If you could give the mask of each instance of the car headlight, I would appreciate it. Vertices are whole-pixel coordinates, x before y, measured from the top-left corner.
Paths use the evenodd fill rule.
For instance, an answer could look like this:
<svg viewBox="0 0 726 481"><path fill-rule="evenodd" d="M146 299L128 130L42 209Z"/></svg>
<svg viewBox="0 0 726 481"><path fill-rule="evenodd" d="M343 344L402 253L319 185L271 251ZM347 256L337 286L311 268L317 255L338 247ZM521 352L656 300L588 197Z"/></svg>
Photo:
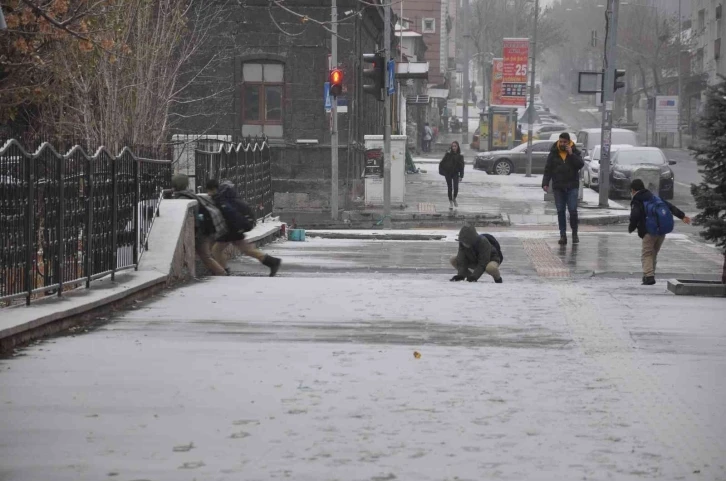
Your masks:
<svg viewBox="0 0 726 481"><path fill-rule="evenodd" d="M669 170L667 171L662 172L660 177L663 179L671 179L673 178L673 174L672 171Z"/></svg>
<svg viewBox="0 0 726 481"><path fill-rule="evenodd" d="M616 179L625 179L627 178L625 174L619 171L613 171L612 174L613 178Z"/></svg>
<svg viewBox="0 0 726 481"><path fill-rule="evenodd" d="M591 165L591 170L595 173L599 172L599 166L593 165Z"/></svg>

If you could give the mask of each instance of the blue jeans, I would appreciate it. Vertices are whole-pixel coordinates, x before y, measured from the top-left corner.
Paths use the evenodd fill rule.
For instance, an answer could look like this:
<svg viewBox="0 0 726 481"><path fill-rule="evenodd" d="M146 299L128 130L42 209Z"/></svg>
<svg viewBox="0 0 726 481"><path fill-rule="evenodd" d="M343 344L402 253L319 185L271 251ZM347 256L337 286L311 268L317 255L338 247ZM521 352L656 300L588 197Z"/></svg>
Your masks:
<svg viewBox="0 0 726 481"><path fill-rule="evenodd" d="M571 188L569 189L553 189L554 198L557 211L560 234L562 236L566 236L566 214L565 209L569 210L570 218L570 225L573 233L577 233L578 229L578 216L577 212L578 194L579 188Z"/></svg>

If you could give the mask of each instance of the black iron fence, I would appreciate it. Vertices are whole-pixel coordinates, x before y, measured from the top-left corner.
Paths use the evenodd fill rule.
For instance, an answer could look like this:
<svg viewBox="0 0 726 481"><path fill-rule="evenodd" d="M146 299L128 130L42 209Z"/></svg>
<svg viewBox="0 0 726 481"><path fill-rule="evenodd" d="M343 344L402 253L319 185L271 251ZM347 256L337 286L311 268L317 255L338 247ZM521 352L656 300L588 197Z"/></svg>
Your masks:
<svg viewBox="0 0 726 481"><path fill-rule="evenodd" d="M153 160L138 157L125 147L117 157L102 148L90 157L81 147L74 147L64 155L60 154L49 144L43 144L34 154L28 153L18 141L10 140L0 148L0 304L16 298L25 297L28 304L35 297L57 294L83 283L88 287L92 280L130 268L137 268L142 254L148 247L148 236L158 209L163 190L171 184L171 162L167 160Z"/></svg>
<svg viewBox="0 0 726 481"><path fill-rule="evenodd" d="M250 138L236 145L231 144L223 145L213 151L195 150L195 178L197 191L203 191L208 179L215 179L221 181L228 180L234 184L240 197L255 210L258 219L272 213L273 207L273 199L271 175L271 150L266 138Z"/></svg>

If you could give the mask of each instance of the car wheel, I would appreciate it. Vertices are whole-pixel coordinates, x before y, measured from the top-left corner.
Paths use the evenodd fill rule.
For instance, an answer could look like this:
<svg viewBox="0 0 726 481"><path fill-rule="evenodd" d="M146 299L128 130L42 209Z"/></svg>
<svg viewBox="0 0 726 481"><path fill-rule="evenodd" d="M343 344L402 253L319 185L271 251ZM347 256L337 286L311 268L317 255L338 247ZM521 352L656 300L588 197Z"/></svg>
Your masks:
<svg viewBox="0 0 726 481"><path fill-rule="evenodd" d="M507 160L499 160L493 165L493 170L496 175L511 175L513 168L511 162Z"/></svg>

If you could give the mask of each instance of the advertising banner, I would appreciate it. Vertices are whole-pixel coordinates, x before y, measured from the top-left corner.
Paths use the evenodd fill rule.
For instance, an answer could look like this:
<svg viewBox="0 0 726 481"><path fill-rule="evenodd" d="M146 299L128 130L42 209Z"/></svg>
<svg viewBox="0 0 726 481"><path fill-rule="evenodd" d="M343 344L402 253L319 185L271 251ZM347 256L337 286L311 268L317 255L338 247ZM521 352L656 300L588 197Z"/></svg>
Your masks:
<svg viewBox="0 0 726 481"><path fill-rule="evenodd" d="M504 38L503 43L502 87L501 88L503 105L510 106L526 106L527 78L529 50L529 38Z"/></svg>
<svg viewBox="0 0 726 481"><path fill-rule="evenodd" d="M656 96L655 103L655 133L678 133L678 96Z"/></svg>

